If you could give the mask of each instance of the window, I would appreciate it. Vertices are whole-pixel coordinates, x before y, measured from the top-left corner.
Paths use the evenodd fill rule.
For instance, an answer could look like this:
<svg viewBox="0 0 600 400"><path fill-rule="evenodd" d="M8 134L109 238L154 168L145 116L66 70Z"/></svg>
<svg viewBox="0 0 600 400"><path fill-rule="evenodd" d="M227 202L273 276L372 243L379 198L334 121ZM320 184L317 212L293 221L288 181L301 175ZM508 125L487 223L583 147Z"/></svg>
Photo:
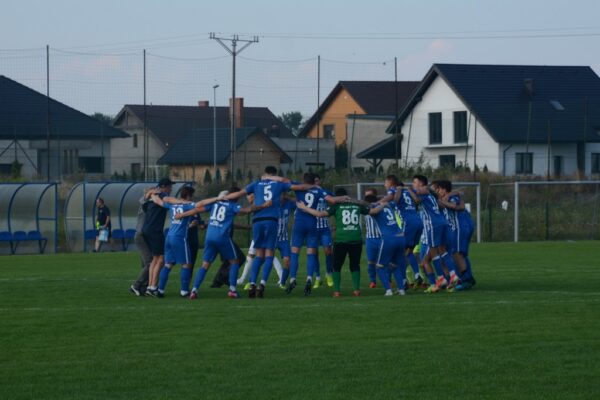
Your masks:
<svg viewBox="0 0 600 400"><path fill-rule="evenodd" d="M331 124L329 124L323 126L323 138L326 139L334 139L335 137L335 125Z"/></svg>
<svg viewBox="0 0 600 400"><path fill-rule="evenodd" d="M533 153L516 153L516 163L515 170L516 174L533 174Z"/></svg>
<svg viewBox="0 0 600 400"><path fill-rule="evenodd" d="M440 167L455 168L455 155L440 155L439 158L439 165Z"/></svg>
<svg viewBox="0 0 600 400"><path fill-rule="evenodd" d="M468 139L467 132L467 112L465 111L453 112L454 122L454 143L467 143Z"/></svg>
<svg viewBox="0 0 600 400"><path fill-rule="evenodd" d="M84 171L88 173L103 173L103 157L79 157L79 169Z"/></svg>
<svg viewBox="0 0 600 400"><path fill-rule="evenodd" d="M442 144L442 113L429 113L429 144Z"/></svg>
<svg viewBox="0 0 600 400"><path fill-rule="evenodd" d="M133 147L136 148L138 147L138 136L137 134L133 134Z"/></svg>
<svg viewBox="0 0 600 400"><path fill-rule="evenodd" d="M562 156L555 156L553 157L554 167L554 176L556 176L557 177L562 175L563 174L562 170L563 158Z"/></svg>
<svg viewBox="0 0 600 400"><path fill-rule="evenodd" d="M131 166L131 175L132 179L139 179L141 176L141 164L139 163L132 163Z"/></svg>
<svg viewBox="0 0 600 400"><path fill-rule="evenodd" d="M591 164L592 162L591 169L591 173L594 174L599 174L600 172L600 153L592 153L591 156Z"/></svg>

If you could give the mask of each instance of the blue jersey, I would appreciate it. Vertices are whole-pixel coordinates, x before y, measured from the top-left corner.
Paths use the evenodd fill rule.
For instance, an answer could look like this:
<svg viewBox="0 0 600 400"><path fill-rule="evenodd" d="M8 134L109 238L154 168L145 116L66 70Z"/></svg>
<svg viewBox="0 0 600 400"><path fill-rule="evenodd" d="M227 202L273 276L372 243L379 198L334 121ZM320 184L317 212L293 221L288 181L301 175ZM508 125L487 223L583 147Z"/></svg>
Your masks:
<svg viewBox="0 0 600 400"><path fill-rule="evenodd" d="M277 182L269 179L263 179L249 184L244 190L249 194L254 194L254 205L259 206L270 200L271 200L273 204L266 208L261 209L255 212L253 216L253 220L258 218L262 219L267 218L277 220L279 217L280 201L279 201L281 194L287 192L292 188L290 183Z"/></svg>
<svg viewBox="0 0 600 400"><path fill-rule="evenodd" d="M173 238L177 238L184 239L187 237L188 225L195 216L190 216L183 218L179 219L175 219L175 215L181 214L194 208L196 204L192 203L182 204L177 204L163 203L163 207L170 210L170 222L171 224L168 231L167 236Z"/></svg>
<svg viewBox="0 0 600 400"><path fill-rule="evenodd" d="M419 218L419 215L417 213L417 208L414 201L409 192L410 189L404 188L401 193L398 200L397 207L404 221L406 221L412 218Z"/></svg>
<svg viewBox="0 0 600 400"><path fill-rule="evenodd" d="M393 208L389 205L386 205L378 214L372 215L372 217L376 223L379 229L381 236L384 240L388 236L397 236L402 234L402 231L397 222Z"/></svg>
<svg viewBox="0 0 600 400"><path fill-rule="evenodd" d="M329 218L325 217L318 217L316 223L317 221L317 229L322 229L329 228ZM324 197L323 197L319 199L317 206L317 211L326 211L329 206L327 202ZM324 189L325 194L331 196L332 196L332 193L325 190Z"/></svg>
<svg viewBox="0 0 600 400"><path fill-rule="evenodd" d="M438 205L437 200L432 194L428 193L423 195L419 195L421 202L422 217L424 226L425 229L429 229L433 226L438 226L446 224L446 221L444 216Z"/></svg>
<svg viewBox="0 0 600 400"><path fill-rule="evenodd" d="M206 240L218 241L230 238L232 226L236 215L240 211L241 206L235 203L228 201L219 201L205 207L205 210L210 213L210 216L206 236Z"/></svg>
<svg viewBox="0 0 600 400"><path fill-rule="evenodd" d="M366 239L377 239L381 238L381 234L378 227L376 222L372 216L368 215L365 216Z"/></svg>
<svg viewBox="0 0 600 400"><path fill-rule="evenodd" d="M288 200L286 199L283 203L280 208L280 216L278 220L277 241L285 241L289 240L288 234L289 218L292 211L296 209L296 205L294 201Z"/></svg>
<svg viewBox="0 0 600 400"><path fill-rule="evenodd" d="M327 193L323 189L319 187L315 187L305 191L296 191L296 196L297 200L302 202L308 207L316 210L320 199L326 197ZM316 228L316 217L313 216L305 212L298 208L295 213L295 224L302 223Z"/></svg>
<svg viewBox="0 0 600 400"><path fill-rule="evenodd" d="M454 218L456 226L460 226L461 228L472 227L473 223L470 213L465 209L461 210L448 210L454 212ZM458 206L461 202L461 198L458 194L454 194L449 197L449 201Z"/></svg>

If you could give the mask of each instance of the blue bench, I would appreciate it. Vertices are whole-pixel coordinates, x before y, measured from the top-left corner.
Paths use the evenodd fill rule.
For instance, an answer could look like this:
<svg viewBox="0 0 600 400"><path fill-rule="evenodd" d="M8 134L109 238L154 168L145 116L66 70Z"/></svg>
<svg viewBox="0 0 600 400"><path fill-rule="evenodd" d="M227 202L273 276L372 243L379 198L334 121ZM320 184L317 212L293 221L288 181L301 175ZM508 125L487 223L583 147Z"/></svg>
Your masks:
<svg viewBox="0 0 600 400"><path fill-rule="evenodd" d="M30 241L37 241L39 249L40 254L44 253L47 243L48 239L42 236L41 232L37 231L31 231L27 232L23 231L16 231L12 234L13 250L13 254L15 254L17 250L20 243Z"/></svg>
<svg viewBox="0 0 600 400"><path fill-rule="evenodd" d="M127 251L128 247L131 243L133 241L135 234L135 229L129 229L125 230L121 229L115 229L112 231L112 235L113 239L122 241L121 242L121 243L123 251Z"/></svg>

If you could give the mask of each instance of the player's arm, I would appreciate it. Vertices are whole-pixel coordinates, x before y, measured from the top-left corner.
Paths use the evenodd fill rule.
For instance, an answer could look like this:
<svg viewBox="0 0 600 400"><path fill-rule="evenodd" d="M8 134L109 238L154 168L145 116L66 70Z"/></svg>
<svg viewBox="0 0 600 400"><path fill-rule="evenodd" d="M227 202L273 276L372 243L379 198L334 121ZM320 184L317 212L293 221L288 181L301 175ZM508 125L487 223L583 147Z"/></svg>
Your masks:
<svg viewBox="0 0 600 400"><path fill-rule="evenodd" d="M199 202L195 203L194 208L191 209L182 213L177 214L173 217L176 219L181 219L186 217L195 215L206 211L206 205L209 205L207 204L202 204L202 202ZM207 199L205 200L209 200L211 199Z"/></svg>
<svg viewBox="0 0 600 400"><path fill-rule="evenodd" d="M438 199L438 203L442 205L444 207L453 210L457 211L461 211L465 209L465 203L463 199L459 197L459 202L458 204L449 200L450 199L447 200L442 198Z"/></svg>
<svg viewBox="0 0 600 400"><path fill-rule="evenodd" d="M110 222L111 219L110 214L107 214L106 219L104 226L104 228L108 228L108 226Z"/></svg>
<svg viewBox="0 0 600 400"><path fill-rule="evenodd" d="M331 205L343 202L350 202L351 198L350 197L346 195L342 196L336 196L326 195L324 198L326 202L330 205Z"/></svg>
<svg viewBox="0 0 600 400"><path fill-rule="evenodd" d="M307 206L303 203L301 202L297 202L296 204L297 208L298 208L311 215L315 217L328 217L329 215L330 214L326 211L318 211Z"/></svg>
<svg viewBox="0 0 600 400"><path fill-rule="evenodd" d="M415 191L409 188L407 191L413 200L416 204L420 204L421 202L421 200Z"/></svg>
<svg viewBox="0 0 600 400"><path fill-rule="evenodd" d="M157 194L155 193L151 195L150 199L156 204L162 207L166 207L165 206L166 201Z"/></svg>
<svg viewBox="0 0 600 400"><path fill-rule="evenodd" d="M272 175L262 175L261 178L263 180L267 180L265 179L271 180L277 182L285 183L289 183L290 181L290 179L278 176Z"/></svg>
<svg viewBox="0 0 600 400"><path fill-rule="evenodd" d="M304 191L309 190L318 186L314 185L315 184L309 184L303 183L305 184L292 184L291 186L291 190L296 191Z"/></svg>
<svg viewBox="0 0 600 400"><path fill-rule="evenodd" d="M241 189L240 191L236 192L230 193L223 198L225 200L236 200L243 196L247 195L246 189Z"/></svg>
<svg viewBox="0 0 600 400"><path fill-rule="evenodd" d="M223 198L215 197L211 197L213 198L208 198L200 201L195 204L196 207L202 207L216 202L220 200L223 200Z"/></svg>
<svg viewBox="0 0 600 400"><path fill-rule="evenodd" d="M241 214L248 214L253 213L262 209L270 207L273 203L272 204L272 200L269 200L264 203L260 205L255 205L253 204L247 207L241 208L238 213Z"/></svg>
<svg viewBox="0 0 600 400"><path fill-rule="evenodd" d="M168 196L166 196L162 198L162 200L164 203L175 204L182 204L189 203L189 200L185 200L174 197Z"/></svg>
<svg viewBox="0 0 600 400"><path fill-rule="evenodd" d="M387 204L386 202L380 202L377 206L369 210L369 215L374 215L378 214L384 209Z"/></svg>

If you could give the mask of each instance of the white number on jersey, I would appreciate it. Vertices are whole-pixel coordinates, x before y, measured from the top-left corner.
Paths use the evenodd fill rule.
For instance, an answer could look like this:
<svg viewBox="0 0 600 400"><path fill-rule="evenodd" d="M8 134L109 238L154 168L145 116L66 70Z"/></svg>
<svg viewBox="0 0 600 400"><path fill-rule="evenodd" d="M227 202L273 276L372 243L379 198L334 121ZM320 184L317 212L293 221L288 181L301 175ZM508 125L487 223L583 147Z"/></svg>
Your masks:
<svg viewBox="0 0 600 400"><path fill-rule="evenodd" d="M223 222L225 218L226 211L226 207L224 206L218 206L213 208L211 216L211 219L215 220L219 222Z"/></svg>
<svg viewBox="0 0 600 400"><path fill-rule="evenodd" d="M395 217L391 209L388 208L384 208L383 210L386 214L388 221L391 221L396 222Z"/></svg>
<svg viewBox="0 0 600 400"><path fill-rule="evenodd" d="M271 189L271 185L268 185L264 187L264 200L267 201L271 200L273 196Z"/></svg>
<svg viewBox="0 0 600 400"><path fill-rule="evenodd" d="M314 204L315 197L313 193L307 192L305 195L305 202L306 202L308 207L312 208L313 202Z"/></svg>
<svg viewBox="0 0 600 400"><path fill-rule="evenodd" d="M173 216L180 214L181 214L184 212L182 207L180 206L177 206L173 207ZM181 224L181 220L179 219L172 218L171 223L174 224Z"/></svg>
<svg viewBox="0 0 600 400"><path fill-rule="evenodd" d="M342 223L345 225L351 225L349 224L357 225L359 222L359 217L358 213L356 209L355 209L351 211L349 210L343 210L342 213Z"/></svg>

